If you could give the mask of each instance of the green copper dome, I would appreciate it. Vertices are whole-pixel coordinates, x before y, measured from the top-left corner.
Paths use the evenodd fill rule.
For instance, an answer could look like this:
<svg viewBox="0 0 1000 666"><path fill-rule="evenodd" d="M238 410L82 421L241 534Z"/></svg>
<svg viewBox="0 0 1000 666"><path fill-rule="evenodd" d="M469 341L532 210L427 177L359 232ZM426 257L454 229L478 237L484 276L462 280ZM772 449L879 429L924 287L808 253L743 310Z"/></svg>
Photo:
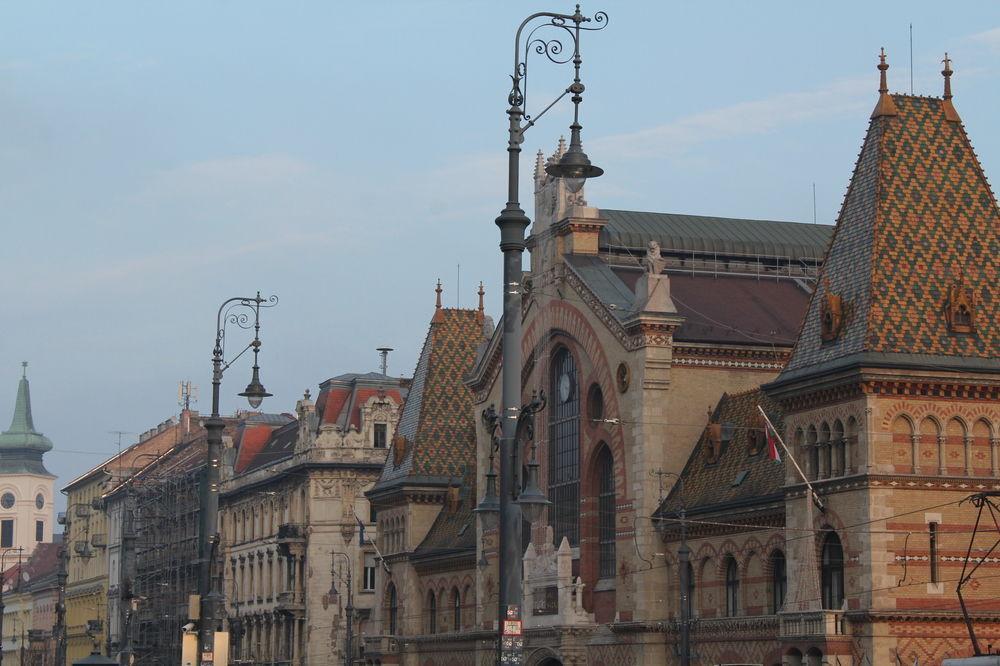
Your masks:
<svg viewBox="0 0 1000 666"><path fill-rule="evenodd" d="M4 452L13 452L13 450L24 450L42 453L49 451L53 448L52 442L42 434L35 430L31 410L29 384L26 374L27 363L25 361L23 374L19 384L13 417L9 429L0 434L0 456Z"/></svg>

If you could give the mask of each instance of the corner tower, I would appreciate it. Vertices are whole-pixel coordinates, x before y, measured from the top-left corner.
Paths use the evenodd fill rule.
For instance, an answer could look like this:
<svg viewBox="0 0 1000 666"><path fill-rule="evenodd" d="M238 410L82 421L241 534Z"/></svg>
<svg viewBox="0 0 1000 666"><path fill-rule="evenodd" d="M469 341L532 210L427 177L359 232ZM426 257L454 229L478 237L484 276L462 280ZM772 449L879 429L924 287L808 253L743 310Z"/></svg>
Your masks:
<svg viewBox="0 0 1000 666"><path fill-rule="evenodd" d="M43 454L52 449L51 441L35 429L31 410L29 382L26 376L27 362L23 362L11 426L0 435L0 548L24 547L23 559L27 558L38 543L52 541L53 519L53 484L55 477L43 465Z"/></svg>

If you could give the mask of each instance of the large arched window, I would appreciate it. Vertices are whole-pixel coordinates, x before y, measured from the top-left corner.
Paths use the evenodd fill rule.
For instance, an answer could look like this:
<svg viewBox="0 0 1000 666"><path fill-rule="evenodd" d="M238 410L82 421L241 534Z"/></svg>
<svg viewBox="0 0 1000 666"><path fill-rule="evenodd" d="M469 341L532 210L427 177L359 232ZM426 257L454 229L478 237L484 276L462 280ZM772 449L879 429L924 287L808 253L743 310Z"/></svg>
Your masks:
<svg viewBox="0 0 1000 666"><path fill-rule="evenodd" d="M615 495L614 465L612 456L607 446L603 446L598 455L596 467L598 484L599 546L599 578L614 578L616 571L616 554L615 550L616 534Z"/></svg>
<svg viewBox="0 0 1000 666"><path fill-rule="evenodd" d="M771 554L771 584L772 592L771 597L772 613L777 614L783 607L787 590L787 576L786 561L783 551L777 550Z"/></svg>
<svg viewBox="0 0 1000 666"><path fill-rule="evenodd" d="M725 577L726 597L726 615L733 618L739 614L739 590L740 584L738 568L735 558L731 556L727 556L725 561L726 565Z"/></svg>
<svg viewBox="0 0 1000 666"><path fill-rule="evenodd" d="M552 405L550 412L548 462L550 513L550 522L553 529L554 542L558 546L565 536L573 547L579 544L579 395L576 366L573 356L565 349L561 349L555 356L552 363L551 386Z"/></svg>
<svg viewBox="0 0 1000 666"><path fill-rule="evenodd" d="M428 622L428 633L433 634L437 632L437 607L436 598L434 592L430 591L428 594L427 608Z"/></svg>
<svg viewBox="0 0 1000 666"><path fill-rule="evenodd" d="M826 536L823 543L821 561L821 575L823 606L824 609L839 610L842 606L844 598L844 561L842 545L837 535L831 531Z"/></svg>
<svg viewBox="0 0 1000 666"><path fill-rule="evenodd" d="M453 588L451 595L452 610L453 616L452 631L459 631L462 626L461 622L462 618L461 607L461 598L457 588Z"/></svg>
<svg viewBox="0 0 1000 666"><path fill-rule="evenodd" d="M387 615L388 635L395 635L397 632L397 622L398 602L396 589L394 583L389 583L387 594Z"/></svg>

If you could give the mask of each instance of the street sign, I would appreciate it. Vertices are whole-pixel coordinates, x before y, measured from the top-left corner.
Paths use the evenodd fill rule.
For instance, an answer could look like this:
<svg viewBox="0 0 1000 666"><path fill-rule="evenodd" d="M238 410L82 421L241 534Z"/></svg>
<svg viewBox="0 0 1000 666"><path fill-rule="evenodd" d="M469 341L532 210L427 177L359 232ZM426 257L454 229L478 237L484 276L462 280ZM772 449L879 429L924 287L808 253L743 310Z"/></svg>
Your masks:
<svg viewBox="0 0 1000 666"><path fill-rule="evenodd" d="M503 635L507 636L510 635L517 636L522 635L522 622L519 620L505 620L503 628Z"/></svg>
<svg viewBox="0 0 1000 666"><path fill-rule="evenodd" d="M500 648L500 663L504 666L520 666L522 663L524 641L523 634L523 626L521 618L521 610L519 605L508 605L502 626Z"/></svg>

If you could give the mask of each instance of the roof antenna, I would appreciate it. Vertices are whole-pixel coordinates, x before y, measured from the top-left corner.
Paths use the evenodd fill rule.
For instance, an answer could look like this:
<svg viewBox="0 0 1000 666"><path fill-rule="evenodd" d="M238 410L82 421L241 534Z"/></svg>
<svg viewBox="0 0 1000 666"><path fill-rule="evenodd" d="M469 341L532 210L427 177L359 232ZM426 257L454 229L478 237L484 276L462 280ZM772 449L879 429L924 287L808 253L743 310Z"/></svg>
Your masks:
<svg viewBox="0 0 1000 666"><path fill-rule="evenodd" d="M913 27L912 22L909 25L909 37L910 59L910 92L912 96L914 94L913 73Z"/></svg>
<svg viewBox="0 0 1000 666"><path fill-rule="evenodd" d="M387 360L389 352L393 351L393 348L385 347L381 347L376 349L378 350L380 357L380 366L382 375L387 376Z"/></svg>

